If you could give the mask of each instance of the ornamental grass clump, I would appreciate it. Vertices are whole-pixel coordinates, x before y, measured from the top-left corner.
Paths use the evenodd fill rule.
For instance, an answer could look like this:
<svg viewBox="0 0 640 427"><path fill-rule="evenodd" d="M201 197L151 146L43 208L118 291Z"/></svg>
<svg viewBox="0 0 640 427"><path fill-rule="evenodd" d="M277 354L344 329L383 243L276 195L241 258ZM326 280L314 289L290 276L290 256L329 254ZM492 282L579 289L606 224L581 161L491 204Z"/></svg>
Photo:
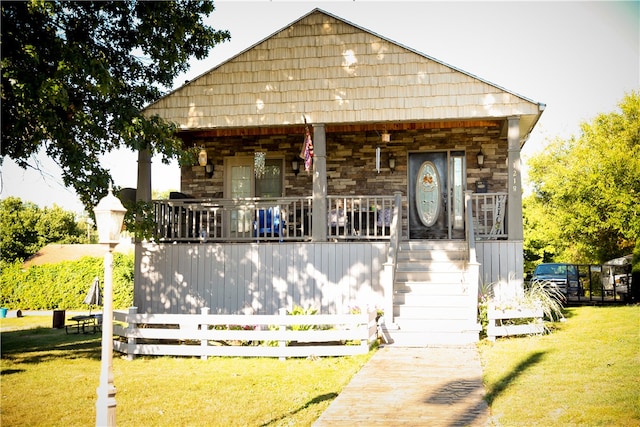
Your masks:
<svg viewBox="0 0 640 427"><path fill-rule="evenodd" d="M502 311L513 310L541 310L544 319L553 322L564 319L563 312L564 295L558 288L548 281L533 281L526 285L521 293L514 293L508 296L497 283L482 284L479 289L478 304L478 315L482 330L482 335L486 336L488 322L488 314L489 308ZM502 319L501 324L527 324L537 320L534 318ZM544 330L549 333L549 327L545 323Z"/></svg>
<svg viewBox="0 0 640 427"><path fill-rule="evenodd" d="M524 306L541 308L544 314L545 318L553 322L564 319L564 316L562 312L565 299L564 295L559 288L549 281L534 280L526 284L522 300Z"/></svg>

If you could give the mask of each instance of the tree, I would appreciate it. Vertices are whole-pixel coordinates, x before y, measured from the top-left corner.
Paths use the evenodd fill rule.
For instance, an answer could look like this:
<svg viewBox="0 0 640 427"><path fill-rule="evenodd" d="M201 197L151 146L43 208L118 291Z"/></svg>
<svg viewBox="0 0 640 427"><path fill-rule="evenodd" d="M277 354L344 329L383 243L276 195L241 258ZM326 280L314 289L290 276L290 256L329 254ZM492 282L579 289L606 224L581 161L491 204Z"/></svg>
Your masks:
<svg viewBox="0 0 640 427"><path fill-rule="evenodd" d="M640 92L631 92L619 104L620 111L598 115L592 122L581 124L581 134L568 140L554 140L545 151L531 159L529 176L534 188L534 194L525 200L525 248L529 256L541 258L552 256L555 261L598 263L631 253L640 236Z"/></svg>
<svg viewBox="0 0 640 427"><path fill-rule="evenodd" d="M202 18L215 10L211 1L180 0L167 2L125 1L94 2L29 0L17 2L2 2L1 82L2 86L2 134L1 157L8 156L23 168L34 167L33 155L42 150L62 167L64 184L74 188L89 212L106 192L107 184L111 179L108 172L100 165L99 156L122 146L134 150L149 149L151 154L160 153L165 161L184 155L180 140L175 135L176 127L157 117L146 117L140 112L143 107L158 99L178 74L188 69L188 59L193 56L202 60L213 46L230 38L228 31L218 31L202 23Z"/></svg>
<svg viewBox="0 0 640 427"><path fill-rule="evenodd" d="M41 248L50 243L88 243L84 233L76 221L73 213L57 206L41 209L36 205L29 202L23 203L21 199L14 197L9 197L0 201L0 251L3 261L11 262L15 260L23 260L34 254Z"/></svg>

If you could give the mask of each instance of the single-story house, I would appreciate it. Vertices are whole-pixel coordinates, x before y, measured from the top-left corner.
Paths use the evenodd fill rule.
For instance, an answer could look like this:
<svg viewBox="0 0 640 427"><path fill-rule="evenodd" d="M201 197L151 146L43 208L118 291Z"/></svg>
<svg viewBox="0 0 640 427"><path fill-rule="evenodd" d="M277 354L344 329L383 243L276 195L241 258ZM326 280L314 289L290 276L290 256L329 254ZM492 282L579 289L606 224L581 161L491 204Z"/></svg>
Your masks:
<svg viewBox="0 0 640 427"><path fill-rule="evenodd" d="M316 307L321 313L347 313L357 307L374 306L384 311L384 327L392 341L405 344L466 343L478 340L477 300L479 284L493 282L516 291L523 283L523 232L520 152L545 106L322 10L316 9L148 106L144 112L176 123L186 148L193 149L198 161L181 169L181 191L166 200L154 200L157 239L136 244L135 306L143 313L197 313L204 306L213 314L272 314L295 305ZM139 153L138 200L149 198L151 176L148 152Z"/></svg>

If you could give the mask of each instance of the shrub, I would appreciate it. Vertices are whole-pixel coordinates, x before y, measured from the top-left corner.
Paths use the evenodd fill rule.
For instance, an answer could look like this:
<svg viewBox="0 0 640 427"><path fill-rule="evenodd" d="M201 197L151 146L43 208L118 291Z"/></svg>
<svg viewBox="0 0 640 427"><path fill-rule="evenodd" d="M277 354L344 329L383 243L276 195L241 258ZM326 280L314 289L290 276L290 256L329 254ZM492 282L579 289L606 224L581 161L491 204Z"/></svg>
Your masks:
<svg viewBox="0 0 640 427"><path fill-rule="evenodd" d="M64 261L59 263L34 266L24 270L21 262L1 263L0 286L0 306L12 309L21 309L42 310L63 309L70 310L77 309L84 310L88 308L83 301L95 277L99 277L101 284L104 278L104 260L100 257L84 257L76 261ZM133 297L134 256L115 253L114 258L113 283L113 300L114 308L125 308L132 305Z"/></svg>
<svg viewBox="0 0 640 427"><path fill-rule="evenodd" d="M534 280L525 285L523 295L515 299L499 300L494 296L494 283L484 284L480 286L478 299L478 319L482 329L482 336L486 336L488 321L488 308L492 305L499 309L536 308L541 308L545 319L553 322L564 318L562 311L565 297L559 289L550 282ZM514 324L527 323L532 319L517 319L506 321ZM545 325L545 330L549 330Z"/></svg>

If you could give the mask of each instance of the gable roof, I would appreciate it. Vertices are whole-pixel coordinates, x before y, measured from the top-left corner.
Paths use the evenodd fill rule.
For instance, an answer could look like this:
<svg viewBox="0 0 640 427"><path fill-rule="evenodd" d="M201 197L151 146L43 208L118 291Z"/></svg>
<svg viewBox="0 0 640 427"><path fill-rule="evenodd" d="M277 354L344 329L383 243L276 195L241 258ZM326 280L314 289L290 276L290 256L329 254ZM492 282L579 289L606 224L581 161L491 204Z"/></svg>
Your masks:
<svg viewBox="0 0 640 427"><path fill-rule="evenodd" d="M294 22L148 106L145 110L148 115L158 115L177 124L183 130L286 126L304 122L332 124L361 123L415 122L441 120L487 119L521 116L521 135L526 136L537 122L544 106L360 27L319 9L315 9Z"/></svg>

